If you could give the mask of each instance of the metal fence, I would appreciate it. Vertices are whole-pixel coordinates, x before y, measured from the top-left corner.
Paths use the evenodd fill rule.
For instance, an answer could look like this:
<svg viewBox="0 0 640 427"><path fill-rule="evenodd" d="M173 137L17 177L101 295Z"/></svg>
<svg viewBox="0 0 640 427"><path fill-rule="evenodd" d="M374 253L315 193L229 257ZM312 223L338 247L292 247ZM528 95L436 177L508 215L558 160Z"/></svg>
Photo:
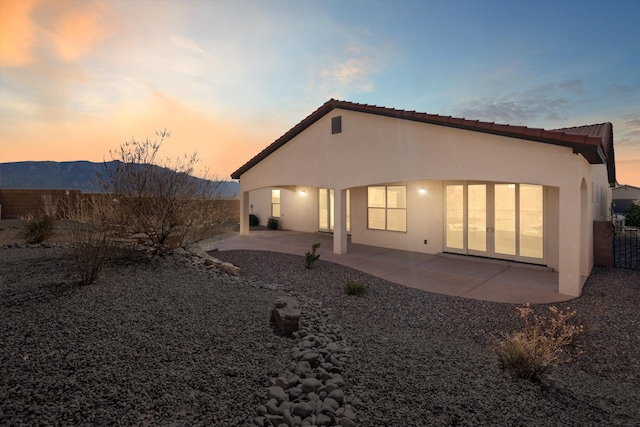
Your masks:
<svg viewBox="0 0 640 427"><path fill-rule="evenodd" d="M619 268L636 269L640 270L640 228L621 226L614 227L613 241L614 263L614 267Z"/></svg>

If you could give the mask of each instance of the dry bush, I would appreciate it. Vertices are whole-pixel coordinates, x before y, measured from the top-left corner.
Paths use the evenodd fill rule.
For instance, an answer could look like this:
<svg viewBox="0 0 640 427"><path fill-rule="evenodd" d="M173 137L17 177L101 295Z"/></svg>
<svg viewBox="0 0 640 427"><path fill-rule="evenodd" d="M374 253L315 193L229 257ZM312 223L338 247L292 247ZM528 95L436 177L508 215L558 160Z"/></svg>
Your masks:
<svg viewBox="0 0 640 427"><path fill-rule="evenodd" d="M535 314L530 306L526 305L517 309L520 318L524 320L525 325L524 330L504 335L502 340L497 340L494 347L503 367L518 377L536 381L541 379L542 375L551 367L568 360L569 356L564 350L567 346L574 345L576 336L584 331L583 325L572 324L570 320L576 315L575 311L562 311L554 306L549 307L550 315L546 316Z"/></svg>
<svg viewBox="0 0 640 427"><path fill-rule="evenodd" d="M104 173L99 179L103 189L117 199L122 223L128 225L130 233L144 236L147 243L160 253L179 246L185 246L194 241L205 232L209 232L220 224L219 212L214 209L204 210L207 201L218 199L224 182L196 178L192 176L196 164L200 161L196 153L173 159L169 158L161 160L159 154L163 141L171 135L166 130L155 134L161 139L153 142L149 140L125 142L117 150L110 153L114 162L105 165Z"/></svg>
<svg viewBox="0 0 640 427"><path fill-rule="evenodd" d="M53 218L58 218L59 210L59 200L50 194L42 194L43 207L44 215Z"/></svg>
<svg viewBox="0 0 640 427"><path fill-rule="evenodd" d="M363 296L367 293L368 289L368 285L360 281L351 279L347 279L345 287L345 292L347 295L358 296Z"/></svg>
<svg viewBox="0 0 640 427"><path fill-rule="evenodd" d="M24 218L25 220L21 234L28 244L37 244L45 242L54 235L54 221L52 217L48 215L44 215L36 218L29 214Z"/></svg>
<svg viewBox="0 0 640 427"><path fill-rule="evenodd" d="M65 221L65 230L67 234L69 251L81 283L86 285L95 282L114 248L114 230L112 220L115 214L115 208L109 197L89 196L72 202L63 203L62 214Z"/></svg>

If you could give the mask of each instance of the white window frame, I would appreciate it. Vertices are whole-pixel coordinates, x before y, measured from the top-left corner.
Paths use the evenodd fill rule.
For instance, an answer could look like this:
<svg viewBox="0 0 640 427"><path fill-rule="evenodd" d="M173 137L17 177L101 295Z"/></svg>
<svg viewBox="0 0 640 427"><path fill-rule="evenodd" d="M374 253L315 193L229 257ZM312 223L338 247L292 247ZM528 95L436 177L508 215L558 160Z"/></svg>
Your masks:
<svg viewBox="0 0 640 427"><path fill-rule="evenodd" d="M271 217L275 218L279 218L281 215L281 190L279 189L272 189L271 192ZM277 205L277 215L274 214L276 213L275 209ZM274 201L277 200L277 202Z"/></svg>
<svg viewBox="0 0 640 427"><path fill-rule="evenodd" d="M367 186L367 229L376 230L407 233L407 185L376 185L376 186ZM402 188L404 195L404 207L389 207L389 197L391 188ZM397 229L389 228L389 213L391 212L397 213L402 212L404 213L404 229ZM375 206L373 206L369 196L369 191L373 188L384 188L384 199L383 203ZM378 227L372 227L370 221L372 210L381 211L384 213L384 228Z"/></svg>

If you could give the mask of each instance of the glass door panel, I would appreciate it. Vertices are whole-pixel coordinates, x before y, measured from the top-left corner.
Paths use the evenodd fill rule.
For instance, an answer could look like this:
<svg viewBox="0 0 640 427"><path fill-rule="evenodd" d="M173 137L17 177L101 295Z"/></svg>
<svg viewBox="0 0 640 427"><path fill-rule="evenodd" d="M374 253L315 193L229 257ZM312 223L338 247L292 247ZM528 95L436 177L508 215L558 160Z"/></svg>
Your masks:
<svg viewBox="0 0 640 427"><path fill-rule="evenodd" d="M467 238L469 251L487 252L487 185L483 184L469 184L467 188L468 196L468 210Z"/></svg>
<svg viewBox="0 0 640 427"><path fill-rule="evenodd" d="M445 189L445 247L449 249L460 250L465 250L464 241L464 185L460 184L446 184Z"/></svg>
<svg viewBox="0 0 640 427"><path fill-rule="evenodd" d="M335 194L333 189L319 188L318 191L318 214L319 221L318 226L320 231L333 231L335 222L335 210L334 206L335 202ZM346 228L347 232L350 232L350 191L346 189L346 212L347 216L346 221L347 221Z"/></svg>
<svg viewBox="0 0 640 427"><path fill-rule="evenodd" d="M519 255L523 257L540 259L544 258L544 250L543 237L544 232L543 221L543 186L535 185L520 184L519 205Z"/></svg>
<svg viewBox="0 0 640 427"><path fill-rule="evenodd" d="M514 256L516 255L516 184L494 184L494 224L493 228L494 250L495 254Z"/></svg>
<svg viewBox="0 0 640 427"><path fill-rule="evenodd" d="M330 188L329 193L329 227L330 231L333 231L334 229L334 190Z"/></svg>
<svg viewBox="0 0 640 427"><path fill-rule="evenodd" d="M327 190L326 188L319 188L319 198L318 202L319 208L319 230L325 231L329 231L329 222L328 224L329 212Z"/></svg>

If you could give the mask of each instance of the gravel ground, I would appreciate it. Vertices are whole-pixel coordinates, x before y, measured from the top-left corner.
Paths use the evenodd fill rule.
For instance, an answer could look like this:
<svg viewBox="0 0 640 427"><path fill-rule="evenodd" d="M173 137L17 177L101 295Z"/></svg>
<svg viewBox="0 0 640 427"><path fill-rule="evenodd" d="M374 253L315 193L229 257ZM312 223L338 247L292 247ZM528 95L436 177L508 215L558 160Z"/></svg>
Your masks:
<svg viewBox="0 0 640 427"><path fill-rule="evenodd" d="M0 425L250 425L257 406L265 404L270 380L287 371L295 341L275 335L268 322L274 298L290 290L321 302L334 322L341 325L352 356L343 373L350 393L364 402L357 414L359 426L490 425L542 426L547 425L638 425L640 415L640 271L597 269L587 283L582 297L564 304L577 312L586 330L580 342L584 351L573 363L557 367L540 383L515 379L501 369L489 342L501 333L520 329L521 324L514 312L515 306L436 295L396 285L336 264L319 261L313 270L304 270L302 256L252 251L216 252L214 256L242 267L240 278L222 276L178 258L133 262L122 259L111 264L96 284L77 287L62 248L0 248ZM347 296L342 291L347 277L368 283L369 293L363 298Z"/></svg>

